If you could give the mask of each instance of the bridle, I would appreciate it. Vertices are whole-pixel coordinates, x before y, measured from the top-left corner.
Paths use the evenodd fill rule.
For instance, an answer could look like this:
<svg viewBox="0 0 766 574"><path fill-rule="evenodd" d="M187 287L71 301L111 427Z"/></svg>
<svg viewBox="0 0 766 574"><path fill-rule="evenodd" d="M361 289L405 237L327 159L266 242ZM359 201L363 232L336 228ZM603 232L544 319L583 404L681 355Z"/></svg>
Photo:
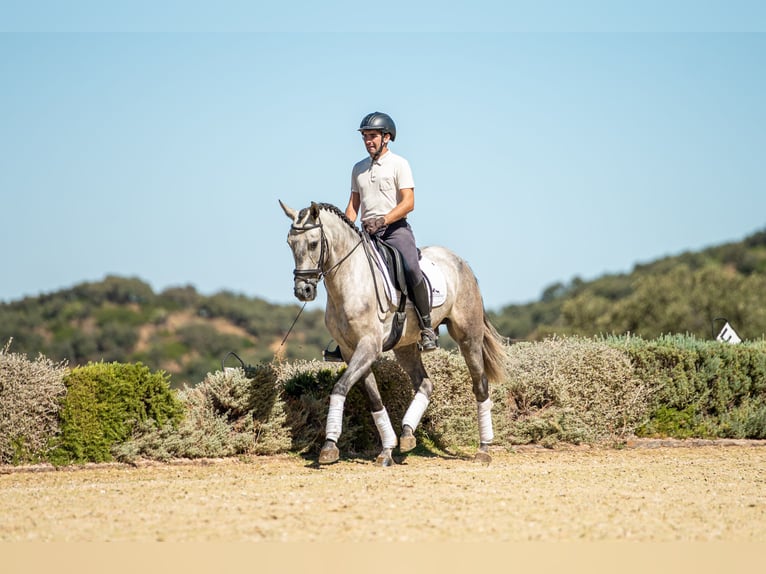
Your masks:
<svg viewBox="0 0 766 574"><path fill-rule="evenodd" d="M334 265L325 271L323 268L325 264L324 260L328 251L326 235L322 224L317 216L316 223L308 225L297 226L294 222L291 226L291 230L297 233L301 233L318 228L320 229L320 252L317 267L308 269L294 269L293 273L295 280L300 279L312 286L315 289L324 276L335 269L351 256L351 255L364 241L363 236L359 241L347 254ZM280 348L283 346L308 302L307 300L300 309L281 342Z"/></svg>
<svg viewBox="0 0 766 574"><path fill-rule="evenodd" d="M350 257L359 246L366 242L369 243L369 236L362 230L359 241L348 253L335 264L327 270L323 269L328 248L326 235L322 224L318 216L315 224L297 226L294 221L291 226L291 230L298 234L314 229L320 228L320 255L317 263L317 267L306 269L294 269L293 273L295 280L301 279L316 289L319 282L325 276L337 268ZM283 346L293 329L308 302L306 300L296 316L281 342L280 348ZM385 312L382 305L378 291L377 282L375 282L376 297L380 311ZM368 251L367 258L374 281L374 272L372 260Z"/></svg>
<svg viewBox="0 0 766 574"><path fill-rule="evenodd" d="M355 250L363 243L363 238L342 258L330 268L325 270L326 258L328 249L327 244L327 240L323 225L317 217L317 223L308 225L296 226L294 222L291 226L291 230L297 233L301 233L318 228L320 229L320 253L316 267L307 269L294 269L293 274L295 279L300 279L314 287L321 281L323 277L333 271L352 255Z"/></svg>
<svg viewBox="0 0 766 574"><path fill-rule="evenodd" d="M299 227L294 224L291 225L291 230L299 234L316 228L320 228L320 252L317 267L306 269L294 269L293 274L295 279L301 279L315 287L322 278L324 273L322 268L327 248L326 246L327 242L322 224L321 222L314 224L301 226Z"/></svg>

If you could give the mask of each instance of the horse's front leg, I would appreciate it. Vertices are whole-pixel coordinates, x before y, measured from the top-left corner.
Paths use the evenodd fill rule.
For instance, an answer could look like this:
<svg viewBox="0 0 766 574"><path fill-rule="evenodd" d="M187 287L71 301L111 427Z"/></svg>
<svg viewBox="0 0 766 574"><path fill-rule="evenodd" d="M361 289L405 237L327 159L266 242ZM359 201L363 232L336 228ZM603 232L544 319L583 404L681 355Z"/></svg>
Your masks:
<svg viewBox="0 0 766 574"><path fill-rule="evenodd" d="M367 375L364 380L365 389L369 398L372 410L372 416L380 437L382 446L382 450L376 459L376 464L386 467L394 465L392 453L398 442L387 411L383 403L374 375L371 370Z"/></svg>
<svg viewBox="0 0 766 574"><path fill-rule="evenodd" d="M363 339L358 343L350 360L347 369L334 386L330 398L330 402L326 424L326 439L319 456L319 464L335 463L339 458L339 451L337 443L342 431L343 410L346 397L352 386L369 372L372 364L381 352L380 344L371 338Z"/></svg>

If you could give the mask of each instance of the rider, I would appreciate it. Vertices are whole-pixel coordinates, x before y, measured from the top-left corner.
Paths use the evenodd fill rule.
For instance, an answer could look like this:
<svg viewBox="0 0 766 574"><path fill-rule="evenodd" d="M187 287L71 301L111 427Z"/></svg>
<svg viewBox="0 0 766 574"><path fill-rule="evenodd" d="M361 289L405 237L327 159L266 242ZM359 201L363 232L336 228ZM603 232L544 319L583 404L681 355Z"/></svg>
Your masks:
<svg viewBox="0 0 766 574"><path fill-rule="evenodd" d="M421 329L419 347L424 351L431 351L437 348L437 335L431 324L429 291L419 265L419 255L414 235L406 217L414 208L414 181L408 160L388 150L388 143L396 138L396 127L391 117L385 113L373 112L363 118L359 127L367 151L370 156L353 165L350 198L344 214L353 222L361 211L362 225L368 234L377 236L400 251L404 262L407 287L416 309Z"/></svg>

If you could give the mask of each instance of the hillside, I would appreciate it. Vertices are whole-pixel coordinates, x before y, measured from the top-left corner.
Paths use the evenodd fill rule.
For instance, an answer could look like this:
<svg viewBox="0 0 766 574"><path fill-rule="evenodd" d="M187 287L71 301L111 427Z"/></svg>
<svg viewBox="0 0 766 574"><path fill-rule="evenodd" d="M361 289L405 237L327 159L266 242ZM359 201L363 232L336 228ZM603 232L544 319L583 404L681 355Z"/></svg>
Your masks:
<svg viewBox="0 0 766 574"><path fill-rule="evenodd" d="M739 242L732 242L700 251L665 257L649 263L636 265L630 273L607 275L587 282L575 277L569 284L557 283L545 289L539 301L524 305L510 305L490 314L499 331L512 339L540 340L552 334L570 334L591 335L632 333L649 339L668 333L689 333L701 338L712 337L714 318L726 317L741 337L751 339L761 338L766 332L766 230L754 234Z"/></svg>
<svg viewBox="0 0 766 574"><path fill-rule="evenodd" d="M191 286L169 288L157 294L141 279L110 276L99 282L84 283L53 293L0 304L0 346L12 338L12 351L35 356L40 352L54 361L67 361L71 366L94 361L140 361L153 369L162 369L171 374L174 386L199 383L206 373L220 368L222 359L233 350L247 363L272 360L276 352L287 359L317 358L330 341L321 310L304 312L284 346L279 346L301 306L275 304L227 291L204 297ZM704 339L712 337L712 320L725 316L743 339L758 339L766 333L766 230L739 241L637 265L630 273L604 276L588 282L576 278L568 284L557 283L545 289L539 301L524 305L510 305L489 314L500 333L512 339L539 340L553 334L592 335L629 332L650 339L664 333L689 333ZM441 343L447 347L453 345L442 328Z"/></svg>
<svg viewBox="0 0 766 574"><path fill-rule="evenodd" d="M297 327L281 349L280 344L300 308L296 305L273 305L261 299L225 292L205 297L190 286L168 289L157 294L141 279L110 276L100 282L83 283L62 291L0 305L0 342L13 337L12 350L34 356L40 353L56 361L66 360L71 365L85 364L90 361L140 361L153 369L162 369L171 374L173 385L195 384L203 379L206 373L220 368L223 358L232 350L249 364L270 360L278 353L288 359L319 357L330 337L323 326L323 311L304 312ZM236 366L236 359L231 357L228 366Z"/></svg>

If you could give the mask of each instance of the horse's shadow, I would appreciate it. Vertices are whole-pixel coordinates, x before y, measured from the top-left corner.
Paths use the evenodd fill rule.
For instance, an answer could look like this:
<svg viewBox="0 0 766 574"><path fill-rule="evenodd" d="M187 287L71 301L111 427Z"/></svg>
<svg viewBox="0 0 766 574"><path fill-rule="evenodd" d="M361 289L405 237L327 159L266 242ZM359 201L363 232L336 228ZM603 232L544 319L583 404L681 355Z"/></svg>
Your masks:
<svg viewBox="0 0 766 574"><path fill-rule="evenodd" d="M407 466L407 460L411 457L426 459L453 460L471 460L470 456L447 452L424 445L418 444L414 449L408 452L404 453L394 450L392 457L397 466ZM377 452L371 453L352 453L345 455L341 455L339 460L334 464L341 463L363 465L373 465ZM328 465L320 465L317 460L318 453L307 452L300 455L302 459L306 462L305 468L318 470Z"/></svg>

